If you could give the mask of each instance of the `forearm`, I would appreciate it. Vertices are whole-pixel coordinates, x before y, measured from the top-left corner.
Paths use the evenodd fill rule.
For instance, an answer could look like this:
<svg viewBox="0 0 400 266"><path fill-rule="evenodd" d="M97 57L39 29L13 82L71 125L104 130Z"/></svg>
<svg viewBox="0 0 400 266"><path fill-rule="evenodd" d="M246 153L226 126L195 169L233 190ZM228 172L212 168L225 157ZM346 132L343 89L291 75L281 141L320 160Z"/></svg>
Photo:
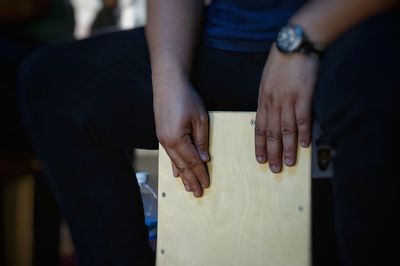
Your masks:
<svg viewBox="0 0 400 266"><path fill-rule="evenodd" d="M301 25L312 41L327 46L330 44L342 34L356 24L367 18L385 10L398 6L399 6L399 0L315 0L309 2L294 15L291 20L292 23Z"/></svg>
<svg viewBox="0 0 400 266"><path fill-rule="evenodd" d="M155 90L159 87L157 83L176 77L189 77L193 60L194 52L200 29L203 11L203 4L201 0L148 0L148 20L146 28L146 35L149 47L152 69L153 83Z"/></svg>

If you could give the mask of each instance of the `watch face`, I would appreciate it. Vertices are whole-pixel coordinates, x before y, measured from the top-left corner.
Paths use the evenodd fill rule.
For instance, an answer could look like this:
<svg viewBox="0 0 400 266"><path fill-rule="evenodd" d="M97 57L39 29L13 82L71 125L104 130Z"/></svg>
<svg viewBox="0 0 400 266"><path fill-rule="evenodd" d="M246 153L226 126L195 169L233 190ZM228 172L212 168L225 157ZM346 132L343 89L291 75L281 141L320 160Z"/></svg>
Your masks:
<svg viewBox="0 0 400 266"><path fill-rule="evenodd" d="M302 37L303 35L301 27L288 25L288 26L283 27L278 34L277 41L276 40L277 46L282 52L288 53L295 52L300 46L302 41Z"/></svg>

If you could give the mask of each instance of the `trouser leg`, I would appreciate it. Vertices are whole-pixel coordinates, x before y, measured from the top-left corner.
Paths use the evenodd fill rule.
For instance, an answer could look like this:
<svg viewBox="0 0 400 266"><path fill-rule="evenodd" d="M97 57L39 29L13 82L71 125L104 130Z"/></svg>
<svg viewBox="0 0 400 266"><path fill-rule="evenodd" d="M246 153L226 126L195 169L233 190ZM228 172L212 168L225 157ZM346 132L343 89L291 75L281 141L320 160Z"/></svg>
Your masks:
<svg viewBox="0 0 400 266"><path fill-rule="evenodd" d="M40 52L33 56L24 67L21 81L22 103L28 128L39 157L44 162L45 170L59 203L61 209L69 224L79 260L81 265L154 265L154 258L147 244L147 230L145 226L140 193L129 158L127 149L136 146L135 141L148 148L155 148L157 144L154 133L152 109L151 85L146 51L137 35L143 36L141 31L119 33L113 36L112 41L107 37L102 37ZM140 68L144 73L129 73L122 70ZM125 54L128 48L133 46L132 53Z"/></svg>
<svg viewBox="0 0 400 266"><path fill-rule="evenodd" d="M399 29L394 26L399 24L399 12L391 12L372 18L354 28L329 48L321 63L321 71L315 94L315 111L325 137L335 151L334 160L334 204L336 231L342 265L397 265L399 261L397 253L397 245L399 234L398 208L399 204L399 184L396 172L398 138L395 128L400 123L396 114L399 110L397 100L400 81L398 75L400 56L398 48L400 44L399 38L400 34Z"/></svg>

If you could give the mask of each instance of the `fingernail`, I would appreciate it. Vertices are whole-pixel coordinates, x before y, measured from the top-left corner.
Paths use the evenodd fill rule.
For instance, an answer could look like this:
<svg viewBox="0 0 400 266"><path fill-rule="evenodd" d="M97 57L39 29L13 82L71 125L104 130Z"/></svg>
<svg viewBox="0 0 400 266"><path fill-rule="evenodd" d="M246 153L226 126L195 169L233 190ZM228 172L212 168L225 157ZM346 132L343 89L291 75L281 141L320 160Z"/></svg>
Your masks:
<svg viewBox="0 0 400 266"><path fill-rule="evenodd" d="M304 140L302 140L300 144L301 144L302 147L306 148L308 145L308 141Z"/></svg>
<svg viewBox="0 0 400 266"><path fill-rule="evenodd" d="M193 193L195 197L200 197L201 195L201 193L199 192L195 192Z"/></svg>
<svg viewBox="0 0 400 266"><path fill-rule="evenodd" d="M290 166L294 163L293 162L292 158L285 158L285 160L284 160L286 165Z"/></svg>
<svg viewBox="0 0 400 266"><path fill-rule="evenodd" d="M259 156L256 156L257 161L260 163L264 163L265 161L265 156L257 155Z"/></svg>
<svg viewBox="0 0 400 266"><path fill-rule="evenodd" d="M210 157L209 159L209 156L207 152L203 152L202 154L201 152L201 159L206 162L209 161Z"/></svg>
<svg viewBox="0 0 400 266"><path fill-rule="evenodd" d="M190 187L186 185L184 186L186 191L189 192L191 191Z"/></svg>
<svg viewBox="0 0 400 266"><path fill-rule="evenodd" d="M279 167L277 165L273 164L269 166L271 167L270 168L272 172L278 172L279 171Z"/></svg>

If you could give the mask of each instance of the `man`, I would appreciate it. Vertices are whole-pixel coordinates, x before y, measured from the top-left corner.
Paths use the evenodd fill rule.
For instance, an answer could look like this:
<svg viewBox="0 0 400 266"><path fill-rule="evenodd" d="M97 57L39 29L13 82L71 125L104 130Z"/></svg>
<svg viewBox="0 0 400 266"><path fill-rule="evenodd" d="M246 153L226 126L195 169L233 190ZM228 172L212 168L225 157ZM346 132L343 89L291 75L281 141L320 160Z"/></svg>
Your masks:
<svg viewBox="0 0 400 266"><path fill-rule="evenodd" d="M397 106L394 102L398 78L395 71L399 61L398 44L398 10L390 11L398 5L396 1L353 0L287 1L261 1L217 0L204 10L202 0L150 0L148 7L148 21L145 37L142 29L102 36L36 54L26 66L21 86L25 92L23 105L29 127L39 155L45 163L51 181L70 225L81 265L151 265L150 252L145 245L146 233L138 188L135 183L126 150L132 148L157 148L158 139L170 156L174 175L180 176L187 190L199 198L210 183L204 163L209 161L207 110L257 110L255 137L255 157L259 163L268 162L272 172L279 173L283 164L289 167L295 164L297 143L304 147L310 144L312 98L314 94L316 114L327 140L336 149L335 168L335 208L337 236L343 265L391 265L395 259L394 245L398 232L395 208L398 204L398 182L393 175L395 155L390 146L394 138L392 118ZM383 242L383 235L389 236L389 230L394 236Z"/></svg>

